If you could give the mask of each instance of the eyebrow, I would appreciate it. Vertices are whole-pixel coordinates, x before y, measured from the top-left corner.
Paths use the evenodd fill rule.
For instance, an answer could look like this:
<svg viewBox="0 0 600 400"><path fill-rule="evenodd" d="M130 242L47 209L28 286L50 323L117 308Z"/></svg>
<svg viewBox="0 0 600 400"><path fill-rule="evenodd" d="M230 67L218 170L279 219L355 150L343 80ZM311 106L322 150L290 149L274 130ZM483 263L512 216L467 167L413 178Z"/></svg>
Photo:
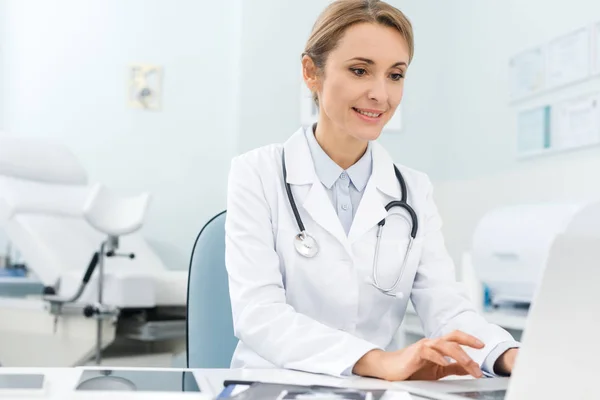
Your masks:
<svg viewBox="0 0 600 400"><path fill-rule="evenodd" d="M354 60L358 61L362 61L370 65L374 65L376 63L372 60L367 58L361 57L354 57L354 58L347 60L350 61L354 61ZM401 61L392 65L391 68L393 68L401 66L407 66L407 63L402 61Z"/></svg>

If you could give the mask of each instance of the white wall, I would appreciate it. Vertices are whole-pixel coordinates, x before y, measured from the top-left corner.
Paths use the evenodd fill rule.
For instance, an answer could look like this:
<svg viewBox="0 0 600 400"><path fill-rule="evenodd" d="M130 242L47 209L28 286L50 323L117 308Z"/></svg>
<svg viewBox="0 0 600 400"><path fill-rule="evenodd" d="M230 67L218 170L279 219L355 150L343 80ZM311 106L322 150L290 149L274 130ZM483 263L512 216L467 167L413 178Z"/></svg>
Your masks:
<svg viewBox="0 0 600 400"><path fill-rule="evenodd" d="M3 98L2 94L4 86L4 67L5 63L4 50L4 39L5 35L4 33L5 21L4 17L5 13L4 8L4 2L0 1L0 134L2 134L4 122L3 124ZM7 241L6 235L0 228L0 258L4 255L6 247Z"/></svg>
<svg viewBox="0 0 600 400"><path fill-rule="evenodd" d="M240 0L224 2L186 0L171 2L160 0L97 1L87 0L0 0L8 16L1 48L5 47L3 100L4 118L0 127L14 134L55 137L63 140L79 157L93 180L98 180L124 193L150 190L154 197L144 234L157 245L171 268L187 268L191 248L196 235L207 219L225 207L225 187L230 158L235 151L236 107L230 100L236 96L239 43ZM127 65L137 62L163 65L165 73L162 112L151 112L129 109L126 104Z"/></svg>
<svg viewBox="0 0 600 400"><path fill-rule="evenodd" d="M3 97L2 93L4 89L4 75L5 56L4 51L5 39L5 5L4 1L0 1L0 133L3 129L3 108Z"/></svg>
<svg viewBox="0 0 600 400"><path fill-rule="evenodd" d="M283 142L297 130L300 125L300 85L302 81L300 59L312 26L319 13L327 4L328 0L283 1L262 0L243 1L242 27L240 96L239 100L241 105L239 117L238 151L242 152L271 143Z"/></svg>
<svg viewBox="0 0 600 400"><path fill-rule="evenodd" d="M464 0L453 3L452 26L450 32L452 36L452 57L447 67L450 68L449 90L452 100L445 105L454 116L449 125L444 121L439 121L438 130L447 129L448 148L442 149L433 173L440 180L474 177L526 167L541 161L524 162L515 160L516 110L550 102L600 88L598 80L588 82L550 93L516 105L509 104L508 59L518 52L549 41L556 37L594 21L600 21L600 3L589 0L575 0L569 3L568 13L562 2L534 0L524 2L515 0L506 2L478 2L474 0ZM581 153L553 157L555 163L579 158ZM438 63L440 69L446 67Z"/></svg>
<svg viewBox="0 0 600 400"><path fill-rule="evenodd" d="M384 132L379 140L393 156L394 161L433 175L439 159L438 149L442 149L446 146L447 136L445 127L453 117L452 109L448 105L453 102L453 94L449 87L451 79L446 68L453 56L452 52L453 38L448 32L451 25L454 2L428 1L390 0L389 3L399 8L409 19L413 26L415 45L415 54L412 62L407 71L405 83L405 91L401 106L403 125L402 132Z"/></svg>
<svg viewBox="0 0 600 400"><path fill-rule="evenodd" d="M570 98L591 91L600 91L600 78L548 93L517 104L509 104L508 58L518 52L547 42L556 37L600 19L600 2L589 0L572 0L566 8L565 2L540 0L493 2L479 2L475 0L454 1L451 28L453 54L447 66L430 57L429 62L438 63L440 71L448 67L450 101L445 106L453 116L448 123L441 120L437 122L436 130L446 137L445 146L436 150L437 161L430 173L436 179L437 201L444 219L446 240L454 259L458 261L462 252L470 248L473 231L478 220L490 209L508 204L554 201L575 201L581 199L600 198L600 147L586 149L526 160L516 160L516 115L518 110Z"/></svg>

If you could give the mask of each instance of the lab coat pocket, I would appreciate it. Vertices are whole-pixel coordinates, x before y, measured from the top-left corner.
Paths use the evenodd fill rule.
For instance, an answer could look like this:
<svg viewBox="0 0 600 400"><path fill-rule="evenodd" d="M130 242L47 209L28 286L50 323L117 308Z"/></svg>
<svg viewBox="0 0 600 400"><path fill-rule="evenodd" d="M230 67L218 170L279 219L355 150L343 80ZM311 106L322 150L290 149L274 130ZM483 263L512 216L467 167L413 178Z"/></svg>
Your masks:
<svg viewBox="0 0 600 400"><path fill-rule="evenodd" d="M384 337L393 334L401 323L419 262L422 245L422 238L418 236L413 242L405 263L404 262L410 242L410 223L396 219L388 218L382 232L377 251L377 225L357 244L356 250L360 252L362 259L360 273L367 278L361 289L363 295L359 310L359 315L368 320L376 331ZM374 281L381 289L390 290L390 295L383 293L372 285Z"/></svg>
<svg viewBox="0 0 600 400"><path fill-rule="evenodd" d="M293 244L293 239L298 232L290 229L280 229L278 236L278 252L280 259L286 292L286 301L298 311L319 321L335 325L336 315L347 315L348 297L351 290L349 268L350 266L340 261L338 255L340 249L331 243L327 245L321 245L319 252L313 257L305 257L297 253ZM315 232L316 237L323 237L319 232L312 228L311 232Z"/></svg>
<svg viewBox="0 0 600 400"><path fill-rule="evenodd" d="M409 277L410 272L414 269L414 264L418 258L414 255L420 251L419 237L411 242L410 231L411 233L411 225L408 219L402 216L388 217L380 233L379 244L376 232L372 234L369 240L369 247L372 248L371 279L375 281L381 288L388 289L392 287L397 283L397 287L403 284L405 279Z"/></svg>

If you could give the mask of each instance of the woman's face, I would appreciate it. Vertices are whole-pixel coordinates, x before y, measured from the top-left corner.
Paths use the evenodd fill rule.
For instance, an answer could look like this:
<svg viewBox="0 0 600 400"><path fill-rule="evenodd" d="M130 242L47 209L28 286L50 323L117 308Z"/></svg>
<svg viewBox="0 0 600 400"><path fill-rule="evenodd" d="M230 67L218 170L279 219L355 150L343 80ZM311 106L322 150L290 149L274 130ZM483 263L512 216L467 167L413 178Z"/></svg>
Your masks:
<svg viewBox="0 0 600 400"><path fill-rule="evenodd" d="M396 29L378 24L365 23L352 26L345 32L337 46L328 56L323 74L319 74L314 83L319 95L320 123L337 130L342 131L355 138L363 141L377 139L386 123L390 120L401 101L403 94L404 80L409 60L409 50L407 42Z"/></svg>

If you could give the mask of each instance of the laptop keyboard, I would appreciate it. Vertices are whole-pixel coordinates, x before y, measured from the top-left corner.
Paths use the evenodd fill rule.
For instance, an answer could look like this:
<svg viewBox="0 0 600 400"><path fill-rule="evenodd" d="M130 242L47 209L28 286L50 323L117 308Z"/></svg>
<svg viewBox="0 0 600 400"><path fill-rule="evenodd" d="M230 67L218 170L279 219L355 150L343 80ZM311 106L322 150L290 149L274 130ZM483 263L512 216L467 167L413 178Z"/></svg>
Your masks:
<svg viewBox="0 0 600 400"><path fill-rule="evenodd" d="M454 395L460 396L466 399L485 400L504 400L506 395L506 390L496 390L494 391L483 391L469 392L451 393Z"/></svg>

